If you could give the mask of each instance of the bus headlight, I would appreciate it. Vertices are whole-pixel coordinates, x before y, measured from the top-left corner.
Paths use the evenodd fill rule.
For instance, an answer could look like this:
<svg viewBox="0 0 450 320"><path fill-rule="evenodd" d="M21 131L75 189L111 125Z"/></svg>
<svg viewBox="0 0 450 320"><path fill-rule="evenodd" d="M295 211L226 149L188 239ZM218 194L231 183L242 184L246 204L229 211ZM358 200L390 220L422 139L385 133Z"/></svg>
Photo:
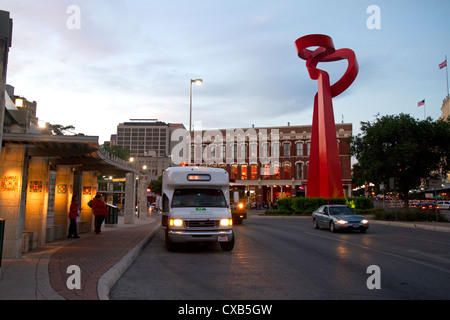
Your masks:
<svg viewBox="0 0 450 320"><path fill-rule="evenodd" d="M172 226L179 227L183 226L183 220L181 219L170 219L169 221L169 225Z"/></svg>
<svg viewBox="0 0 450 320"><path fill-rule="evenodd" d="M220 222L220 226L224 227L228 226L232 226L233 222L232 223L232 219L221 219Z"/></svg>

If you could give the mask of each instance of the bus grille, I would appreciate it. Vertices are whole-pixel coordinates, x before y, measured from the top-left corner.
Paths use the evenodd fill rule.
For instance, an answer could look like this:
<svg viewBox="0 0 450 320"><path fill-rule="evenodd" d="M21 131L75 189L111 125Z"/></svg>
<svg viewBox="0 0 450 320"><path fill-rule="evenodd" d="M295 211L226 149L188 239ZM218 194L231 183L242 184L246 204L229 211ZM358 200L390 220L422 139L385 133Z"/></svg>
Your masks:
<svg viewBox="0 0 450 320"><path fill-rule="evenodd" d="M217 228L219 225L219 220L186 220L184 221L186 229L187 228Z"/></svg>

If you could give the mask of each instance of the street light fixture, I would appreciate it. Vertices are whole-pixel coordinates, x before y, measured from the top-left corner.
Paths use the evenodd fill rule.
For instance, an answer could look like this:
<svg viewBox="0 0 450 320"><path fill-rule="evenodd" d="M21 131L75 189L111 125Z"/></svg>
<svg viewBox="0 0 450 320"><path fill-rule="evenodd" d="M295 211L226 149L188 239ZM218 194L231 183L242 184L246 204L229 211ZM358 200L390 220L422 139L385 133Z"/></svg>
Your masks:
<svg viewBox="0 0 450 320"><path fill-rule="evenodd" d="M202 79L191 79L190 82L190 112L189 129L189 133L191 133L192 123L192 91L193 83L199 85L201 85L203 83Z"/></svg>

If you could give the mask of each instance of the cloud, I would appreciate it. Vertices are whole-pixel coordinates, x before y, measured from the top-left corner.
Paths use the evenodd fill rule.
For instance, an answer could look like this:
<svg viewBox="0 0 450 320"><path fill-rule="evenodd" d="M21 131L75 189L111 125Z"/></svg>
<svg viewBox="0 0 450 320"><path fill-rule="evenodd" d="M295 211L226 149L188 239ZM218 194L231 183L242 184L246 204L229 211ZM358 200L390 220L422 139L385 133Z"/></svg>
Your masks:
<svg viewBox="0 0 450 320"><path fill-rule="evenodd" d="M163 121L189 123L189 93L190 79L203 78L204 85L193 90L193 119L202 121L205 127L214 128L264 126L311 123L313 98L317 90L317 82L309 78L304 61L297 57L294 41L301 36L312 33L323 33L331 35L337 48L349 47L354 50L360 65L360 73L351 87L334 100L335 117L339 122L343 113L345 120L356 124L377 112L403 112L423 98L430 102L430 112L438 113L445 88L445 77L436 67L449 50L447 9L450 5L444 1L439 2L439 9L422 0L412 4L407 1L378 1L382 19L380 31L366 29L367 4L351 1L315 3L297 0L270 1L266 0L237 1L195 0L189 2L174 0L161 2L150 0L123 1L59 0L33 1L2 0L2 7L10 12L14 22L13 45L10 51L7 82L16 87L16 93L38 102L38 117L56 123L71 124L82 132L101 136L101 142L115 132L117 124L132 118L157 118ZM66 25L68 5L79 5L81 16L81 29L70 30ZM346 62L318 64L330 73L331 81L335 82L345 72ZM442 96L436 92L442 86Z"/></svg>

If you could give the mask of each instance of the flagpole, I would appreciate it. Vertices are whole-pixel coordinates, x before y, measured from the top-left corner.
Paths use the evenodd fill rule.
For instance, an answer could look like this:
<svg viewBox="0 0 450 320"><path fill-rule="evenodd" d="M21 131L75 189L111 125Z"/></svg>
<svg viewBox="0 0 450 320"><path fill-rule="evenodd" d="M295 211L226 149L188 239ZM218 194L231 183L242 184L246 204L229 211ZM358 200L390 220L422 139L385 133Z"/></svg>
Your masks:
<svg viewBox="0 0 450 320"><path fill-rule="evenodd" d="M424 120L426 120L426 106L425 101L423 105L424 107Z"/></svg>
<svg viewBox="0 0 450 320"><path fill-rule="evenodd" d="M447 55L445 56L446 66L446 72L447 88L447 97L449 97L449 89L448 76L448 72L447 59Z"/></svg>

